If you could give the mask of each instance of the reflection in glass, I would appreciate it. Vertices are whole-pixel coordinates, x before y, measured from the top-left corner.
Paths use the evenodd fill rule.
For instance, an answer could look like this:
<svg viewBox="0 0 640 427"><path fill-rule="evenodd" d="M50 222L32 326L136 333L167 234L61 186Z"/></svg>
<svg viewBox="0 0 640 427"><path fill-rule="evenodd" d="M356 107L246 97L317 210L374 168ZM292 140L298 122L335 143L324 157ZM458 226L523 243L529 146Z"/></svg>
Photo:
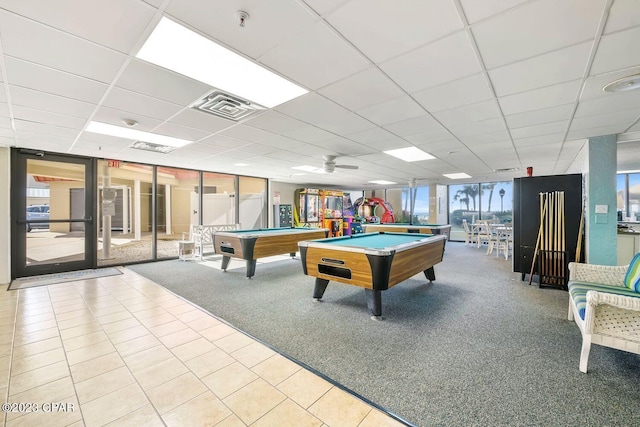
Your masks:
<svg viewBox="0 0 640 427"><path fill-rule="evenodd" d="M252 229L265 228L267 223L266 206L266 200L267 180L260 178L256 178L241 176L239 179L239 192L240 196L239 203L239 221L243 229Z"/></svg>
<svg viewBox="0 0 640 427"><path fill-rule="evenodd" d="M235 194L235 176L208 172L203 172L203 179L202 210L202 225L224 225L236 223ZM199 211L197 194L192 194L191 204L191 211ZM194 224L198 225L198 221L194 219Z"/></svg>
<svg viewBox="0 0 640 427"><path fill-rule="evenodd" d="M152 185L153 167L141 164L121 162L118 167L110 167L107 160L99 160L97 172L98 176L98 222L97 257L99 266L112 265L153 259L152 244ZM112 202L102 196L110 194L109 188L115 194L115 198Z"/></svg>
<svg viewBox="0 0 640 427"><path fill-rule="evenodd" d="M475 223L476 220L480 219L479 206L479 184L467 184L463 185L449 185L449 199L450 203L449 210L449 222L451 225L451 233L450 240L464 241L465 234L462 222L464 219L469 224Z"/></svg>
<svg viewBox="0 0 640 427"><path fill-rule="evenodd" d="M635 174L628 174L629 186L628 200L629 202L629 214L627 215L631 221L640 221L640 174L635 173Z"/></svg>
<svg viewBox="0 0 640 427"><path fill-rule="evenodd" d="M31 159L27 159L27 202L26 265L38 265L62 263L72 261L81 261L86 259L84 226L84 222L74 222L70 220L83 220L85 216L85 166L80 164Z"/></svg>
<svg viewBox="0 0 640 427"><path fill-rule="evenodd" d="M626 188L627 180L627 174L618 174L616 178L617 178L617 209L620 220L623 220L627 215L627 186Z"/></svg>

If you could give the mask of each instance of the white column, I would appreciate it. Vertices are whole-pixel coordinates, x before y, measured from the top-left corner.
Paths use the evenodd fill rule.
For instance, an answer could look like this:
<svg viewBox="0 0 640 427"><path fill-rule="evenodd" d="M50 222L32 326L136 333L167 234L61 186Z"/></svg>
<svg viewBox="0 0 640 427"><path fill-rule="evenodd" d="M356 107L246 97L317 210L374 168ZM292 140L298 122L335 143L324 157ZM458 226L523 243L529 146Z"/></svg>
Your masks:
<svg viewBox="0 0 640 427"><path fill-rule="evenodd" d="M123 204L122 207L122 215L123 227L122 234L127 234L129 231L129 186L123 186L122 189Z"/></svg>
<svg viewBox="0 0 640 427"><path fill-rule="evenodd" d="M138 241L142 239L141 232L141 185L140 180L135 179L134 184L134 231L135 235L134 239Z"/></svg>
<svg viewBox="0 0 640 427"><path fill-rule="evenodd" d="M171 205L171 186L167 184L165 186L165 223L166 221L165 227L167 236L172 234L172 228Z"/></svg>
<svg viewBox="0 0 640 427"><path fill-rule="evenodd" d="M111 215L102 215L102 249L103 259L110 259L111 233ZM111 187L111 182L110 169L106 161L102 168L103 170L102 184L103 190ZM103 197L103 205L106 203Z"/></svg>

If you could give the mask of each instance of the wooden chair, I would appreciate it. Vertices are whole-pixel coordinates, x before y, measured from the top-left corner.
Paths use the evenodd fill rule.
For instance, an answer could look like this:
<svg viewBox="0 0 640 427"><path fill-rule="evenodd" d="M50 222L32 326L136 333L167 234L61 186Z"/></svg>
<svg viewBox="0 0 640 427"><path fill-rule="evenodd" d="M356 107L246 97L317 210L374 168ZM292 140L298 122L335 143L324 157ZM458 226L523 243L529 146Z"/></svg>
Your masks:
<svg viewBox="0 0 640 427"><path fill-rule="evenodd" d="M474 230L472 230L468 223L466 219L463 219L462 222L465 233L465 247L469 244L477 244L477 237L478 237Z"/></svg>

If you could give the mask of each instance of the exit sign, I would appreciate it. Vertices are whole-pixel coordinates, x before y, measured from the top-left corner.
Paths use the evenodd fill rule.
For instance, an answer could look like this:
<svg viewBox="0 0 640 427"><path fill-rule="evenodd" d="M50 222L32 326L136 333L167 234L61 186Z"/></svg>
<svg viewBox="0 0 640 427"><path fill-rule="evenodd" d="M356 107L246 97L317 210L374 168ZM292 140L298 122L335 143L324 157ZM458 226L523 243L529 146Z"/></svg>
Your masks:
<svg viewBox="0 0 640 427"><path fill-rule="evenodd" d="M120 160L108 160L108 167L119 168L120 166Z"/></svg>

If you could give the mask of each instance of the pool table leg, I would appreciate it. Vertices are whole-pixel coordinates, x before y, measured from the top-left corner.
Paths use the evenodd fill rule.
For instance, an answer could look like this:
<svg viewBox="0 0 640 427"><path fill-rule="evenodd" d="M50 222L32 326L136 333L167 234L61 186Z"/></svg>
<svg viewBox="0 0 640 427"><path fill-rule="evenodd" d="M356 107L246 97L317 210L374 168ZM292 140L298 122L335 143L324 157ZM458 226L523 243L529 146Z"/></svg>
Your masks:
<svg viewBox="0 0 640 427"><path fill-rule="evenodd" d="M427 279L431 282L435 280L435 274L433 266L424 271L424 273Z"/></svg>
<svg viewBox="0 0 640 427"><path fill-rule="evenodd" d="M329 282L329 280L317 278L315 280L315 285L314 289L313 298L319 301L322 297L326 289Z"/></svg>
<svg viewBox="0 0 640 427"><path fill-rule="evenodd" d="M381 290L377 290L369 289L365 288L368 309L370 314L374 320L381 320L382 318L381 293Z"/></svg>
<svg viewBox="0 0 640 427"><path fill-rule="evenodd" d="M258 262L254 259L255 260L246 260L246 268L247 272L246 274L249 279L255 275L256 263Z"/></svg>
<svg viewBox="0 0 640 427"><path fill-rule="evenodd" d="M231 258L228 256L223 256L222 260L222 264L221 266L222 270L226 272L227 268Z"/></svg>

